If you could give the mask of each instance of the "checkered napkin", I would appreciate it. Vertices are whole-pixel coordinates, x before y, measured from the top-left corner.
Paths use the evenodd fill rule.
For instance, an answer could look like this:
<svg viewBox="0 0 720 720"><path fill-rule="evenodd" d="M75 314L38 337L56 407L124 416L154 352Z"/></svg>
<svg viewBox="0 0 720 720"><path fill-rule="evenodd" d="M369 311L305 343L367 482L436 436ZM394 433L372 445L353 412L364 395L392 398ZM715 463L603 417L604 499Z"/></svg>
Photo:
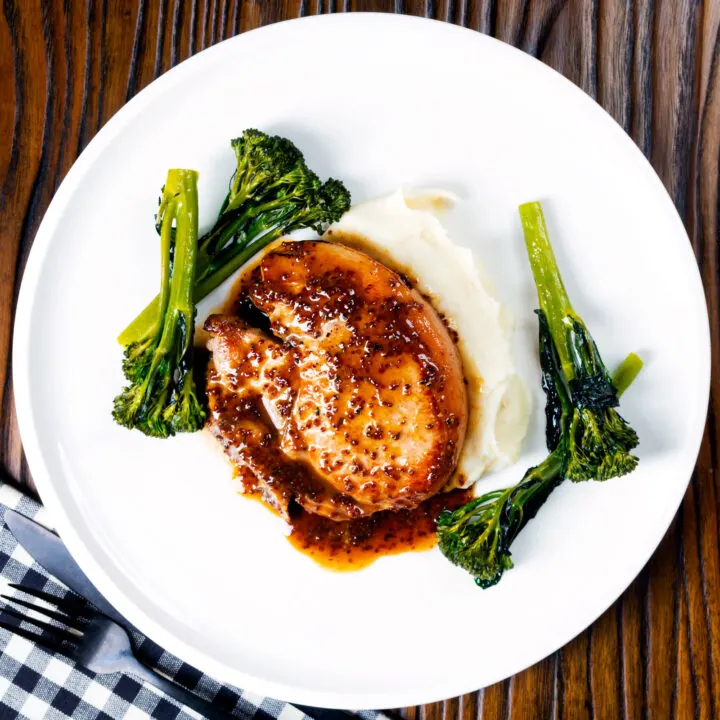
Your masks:
<svg viewBox="0 0 720 720"><path fill-rule="evenodd" d="M0 720L64 720L71 717L80 720L143 720L150 718L161 720L189 720L199 717L194 711L182 707L149 684L145 684L125 674L96 675L66 658L51 653L23 638L0 629ZM293 706L219 683L168 653L142 635L133 633L135 653L143 663L162 672L233 717L257 720L307 720L307 716ZM0 592L14 594L8 583L19 583L59 596L67 593L66 588L50 577L16 541L9 529L0 521ZM14 509L48 527L52 527L45 508L0 480L0 520L7 508ZM357 714L364 720L388 720L383 714L370 711Z"/></svg>

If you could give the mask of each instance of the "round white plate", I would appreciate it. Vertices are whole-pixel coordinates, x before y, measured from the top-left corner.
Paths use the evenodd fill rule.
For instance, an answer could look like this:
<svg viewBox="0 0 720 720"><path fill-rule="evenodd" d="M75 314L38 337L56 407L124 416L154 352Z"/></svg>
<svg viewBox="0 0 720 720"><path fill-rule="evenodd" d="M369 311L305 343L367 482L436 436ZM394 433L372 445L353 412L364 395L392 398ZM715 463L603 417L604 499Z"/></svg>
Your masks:
<svg viewBox="0 0 720 720"><path fill-rule="evenodd" d="M661 540L683 496L701 440L709 389L708 321L702 288L687 236L668 196L643 155L608 115L569 82L531 57L480 34L445 24L389 15L335 15L274 25L218 44L163 76L124 107L93 140L65 179L41 225L26 269L16 318L14 376L19 421L30 469L63 539L94 583L129 620L170 651L216 677L257 693L319 706L390 707L428 702L477 689L521 670L563 645L600 615L630 583ZM535 296L517 212L518 203L542 198L556 252L575 306L590 326L611 369L631 350L642 354L647 367L623 400L623 412L640 434L640 468L633 475L605 483L563 484L512 547L516 565L495 588L483 592L436 550L385 558L362 572L337 574L322 569L286 543L282 523L259 504L239 497L226 460L204 433L159 442L114 425L109 411L122 382L117 334L155 292L158 260L152 213L168 167L185 166L200 170L201 226L208 227L217 211L235 162L228 140L251 126L288 136L299 145L318 174L343 178L358 202L404 187L442 187L456 192L463 200L446 219L454 240L476 250L495 279L497 294L516 315L518 362L535 396L531 431L517 466L483 480L485 489L511 484L543 456L543 412L536 357ZM201 322L212 301L199 308Z"/></svg>

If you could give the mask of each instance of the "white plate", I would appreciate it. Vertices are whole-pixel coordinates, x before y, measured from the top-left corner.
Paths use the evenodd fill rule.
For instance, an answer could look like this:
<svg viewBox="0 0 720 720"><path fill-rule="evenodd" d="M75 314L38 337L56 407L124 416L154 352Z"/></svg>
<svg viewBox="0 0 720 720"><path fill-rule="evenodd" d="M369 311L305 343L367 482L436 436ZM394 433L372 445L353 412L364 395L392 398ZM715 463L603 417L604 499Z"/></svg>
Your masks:
<svg viewBox="0 0 720 720"><path fill-rule="evenodd" d="M390 707L435 701L499 681L552 653L596 619L630 583L659 543L683 496L701 440L709 387L708 321L700 279L686 234L668 195L641 153L610 117L573 85L534 59L489 38L451 25L388 15L335 15L274 25L216 45L163 76L124 107L93 140L64 180L38 232L23 281L15 330L14 377L20 427L31 472L64 540L87 574L124 615L168 650L216 677L258 693L319 706ZM208 226L216 213L234 164L228 140L250 125L286 135L298 143L319 174L343 177L357 201L387 193L398 186L448 188L464 200L447 219L455 240L478 251L496 280L496 291L516 315L519 363L536 397L531 431L518 465L483 482L486 489L515 482L542 454L542 400L536 364L535 298L517 213L518 203L542 198L556 251L576 307L589 324L611 368L633 349L645 358L647 367L623 400L623 412L640 434L640 469L631 476L601 484L563 485L512 548L516 566L497 587L484 592L436 551L385 558L360 573L337 574L323 570L286 543L281 522L258 504L237 496L229 467L204 433L158 442L112 424L111 401L122 384L117 333L156 291L157 241L152 225L156 199L168 166L189 166L200 170L201 225Z"/></svg>

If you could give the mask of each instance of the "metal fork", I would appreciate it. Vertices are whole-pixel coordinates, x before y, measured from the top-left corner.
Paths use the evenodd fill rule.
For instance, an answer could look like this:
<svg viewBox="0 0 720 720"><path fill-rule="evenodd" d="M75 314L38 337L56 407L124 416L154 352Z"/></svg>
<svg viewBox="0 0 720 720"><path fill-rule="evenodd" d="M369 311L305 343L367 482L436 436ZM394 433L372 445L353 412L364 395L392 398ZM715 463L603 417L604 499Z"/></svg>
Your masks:
<svg viewBox="0 0 720 720"><path fill-rule="evenodd" d="M56 607L56 611L28 601L6 595L0 597L16 605L33 610L65 625L60 627L32 617L9 606L0 608L0 627L65 656L95 673L106 674L120 672L130 674L155 686L174 699L199 713L210 720L227 720L230 716L217 710L205 701L159 674L147 668L134 656L128 633L116 623L90 608L83 600L70 596L62 598L31 588L11 583L11 587L42 600ZM9 616L40 629L41 633L33 632L15 623L7 622Z"/></svg>

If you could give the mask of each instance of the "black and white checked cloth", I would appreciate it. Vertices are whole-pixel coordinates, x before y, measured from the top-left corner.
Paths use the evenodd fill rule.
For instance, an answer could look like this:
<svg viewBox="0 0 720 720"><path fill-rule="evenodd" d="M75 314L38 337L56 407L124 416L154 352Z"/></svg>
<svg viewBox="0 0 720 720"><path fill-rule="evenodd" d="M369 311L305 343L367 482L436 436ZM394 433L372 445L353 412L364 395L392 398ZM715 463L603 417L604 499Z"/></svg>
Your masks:
<svg viewBox="0 0 720 720"><path fill-rule="evenodd" d="M196 720L199 716L193 711L182 707L153 687L122 674L97 675L61 656L52 654L23 638L0 629L0 720L129 720ZM142 635L134 633L134 646L137 656L146 664L159 670L234 717L255 720L307 720L307 716L291 705L221 684L170 654ZM0 591L6 594L15 592L7 583L20 583L57 595L63 595L68 591L47 574L17 542L8 528L1 521L0 534ZM51 528L47 513L41 505L0 480L0 522L7 507L13 509ZM381 712L368 711L357 714L364 720L387 720Z"/></svg>

